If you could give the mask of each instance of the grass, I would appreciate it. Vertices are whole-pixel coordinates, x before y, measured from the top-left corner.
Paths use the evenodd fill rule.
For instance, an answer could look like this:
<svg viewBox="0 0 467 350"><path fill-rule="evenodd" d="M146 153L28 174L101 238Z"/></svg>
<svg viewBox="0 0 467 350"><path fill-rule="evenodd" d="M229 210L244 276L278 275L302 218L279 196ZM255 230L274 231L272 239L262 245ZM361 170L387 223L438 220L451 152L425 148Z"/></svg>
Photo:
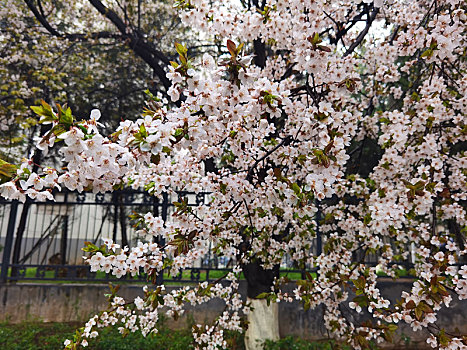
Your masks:
<svg viewBox="0 0 467 350"><path fill-rule="evenodd" d="M123 283L136 283L147 284L146 279L139 279L136 275L135 277L127 276L123 279L119 279L112 275L100 271L93 273L94 278L87 278L85 274L88 272L89 266L83 266L79 271L84 275L78 276L75 280L71 280L66 276L67 268L60 268L57 270L38 270L37 267L30 267L26 268L24 274L18 281L33 281L41 283L96 283L108 281ZM184 285L192 283L202 282L208 280L213 281L222 277L226 274L226 271L220 270L208 270L201 268L199 270L199 276L197 276L190 270L183 271L181 278L174 278L164 271L164 284L169 285ZM287 276L291 281L302 280L301 272L290 272L282 269L279 276ZM404 269L400 269L396 272L398 277L409 277L408 271ZM388 277L381 270L376 273L380 277ZM317 277L317 273L313 272L311 274L313 278ZM240 276L240 280L245 280L243 273ZM192 273L194 278L192 279Z"/></svg>
<svg viewBox="0 0 467 350"><path fill-rule="evenodd" d="M66 339L72 339L76 329L84 325L80 323L52 323L31 322L18 324L0 323L0 350L54 350L63 349L63 344ZM189 350L194 349L191 328L188 324L185 329L173 330L165 326L163 321L159 326L159 332L156 336L144 338L140 333L131 333L123 339L116 327L101 329L98 337L89 341L89 346L85 349L96 350ZM296 337L288 336L275 342L267 341L264 346L264 350L352 350L349 346L326 340L320 341L308 341ZM225 335L229 350L245 350L243 334L227 331ZM391 349L427 349L426 344L419 346L411 344L410 341L403 346L395 347ZM375 345L370 349L379 349Z"/></svg>
<svg viewBox="0 0 467 350"><path fill-rule="evenodd" d="M63 343L67 338L72 339L74 332L83 324L73 323L45 323L36 322L32 323L13 324L0 323L0 349L5 350L54 350L63 349ZM102 329L98 338L90 340L88 350L187 350L194 349L190 327L180 330L171 330L162 325L157 336L144 338L138 333L132 333L123 339L116 328ZM267 341L263 350L329 350L333 349L331 342L311 342L292 337L287 337L276 342ZM229 350L245 350L243 335L235 332L227 332L225 337ZM341 349L346 350L351 348L343 347Z"/></svg>
<svg viewBox="0 0 467 350"><path fill-rule="evenodd" d="M63 343L67 338L72 339L74 333L76 329L82 326L82 324L70 323L23 323L18 325L0 324L0 349L5 350L48 350L63 349ZM191 332L188 328L184 330L172 330L162 327L159 336L143 338L139 333L130 334L123 339L116 328L103 329L99 337L90 341L88 349L95 350L136 350L140 349L175 350L182 350L193 349Z"/></svg>
<svg viewBox="0 0 467 350"><path fill-rule="evenodd" d="M23 275L19 280L28 280L41 281L51 283L60 283L66 281L68 282L66 275L66 268L56 270L39 270L35 267L30 267L25 269L24 277ZM140 280L136 277L127 276L125 279L119 279L109 273L108 277L104 272L99 271L94 274L94 279L87 279L85 276L73 282L85 283L100 282L102 282L97 280L104 280L124 282L139 283L147 284L146 280ZM206 281L208 276L210 281L223 277L226 273L226 271L220 270L209 270L209 276L206 269L200 269L199 278L198 280L193 280L193 283ZM166 272L164 272L164 283L170 285L186 284L188 282L179 282L179 279L175 279ZM284 271L279 274L282 276L286 276L291 280L297 280L302 278L300 272L286 272ZM181 280L186 281L191 281L191 270L182 272ZM241 280L245 280L243 272L240 277ZM83 271L90 268L88 266L84 266ZM312 273L313 277L316 277L316 273Z"/></svg>
<svg viewBox="0 0 467 350"><path fill-rule="evenodd" d="M36 349L40 350L53 349L59 349L63 348L63 343L67 336L71 336L78 324L54 323L50 324L46 323L25 323L14 325L3 323L0 326L0 348L6 350L31 350Z"/></svg>
<svg viewBox="0 0 467 350"><path fill-rule="evenodd" d="M275 342L271 341L266 341L264 346L264 350L333 350L337 349L342 350L351 350L351 347L344 345L337 344L333 341L312 342L290 336L288 336Z"/></svg>

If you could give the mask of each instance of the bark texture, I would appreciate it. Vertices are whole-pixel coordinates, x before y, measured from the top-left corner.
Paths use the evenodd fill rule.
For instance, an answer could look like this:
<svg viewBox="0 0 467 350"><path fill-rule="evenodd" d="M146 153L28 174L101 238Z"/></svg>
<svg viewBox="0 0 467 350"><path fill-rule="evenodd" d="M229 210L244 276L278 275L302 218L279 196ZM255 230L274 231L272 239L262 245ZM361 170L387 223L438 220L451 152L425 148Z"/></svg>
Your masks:
<svg viewBox="0 0 467 350"><path fill-rule="evenodd" d="M248 328L245 335L245 342L246 350L263 350L263 343L267 340L279 340L279 308L277 303L270 303L269 307L265 299L253 299L247 298L254 310L248 314Z"/></svg>

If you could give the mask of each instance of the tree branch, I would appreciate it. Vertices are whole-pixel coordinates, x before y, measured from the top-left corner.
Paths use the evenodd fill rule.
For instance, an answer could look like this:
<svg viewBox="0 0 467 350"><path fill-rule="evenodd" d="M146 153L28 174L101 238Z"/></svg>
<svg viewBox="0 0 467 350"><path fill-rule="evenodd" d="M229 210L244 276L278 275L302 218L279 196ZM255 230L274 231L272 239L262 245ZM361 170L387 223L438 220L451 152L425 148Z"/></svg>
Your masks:
<svg viewBox="0 0 467 350"><path fill-rule="evenodd" d="M251 180L252 176L253 176L253 172L259 163L268 157L278 149L283 146L289 145L292 141L292 139L289 135L288 137L284 138L279 144L262 156L262 157L255 161L255 163L249 168L248 173L246 177L247 180Z"/></svg>
<svg viewBox="0 0 467 350"><path fill-rule="evenodd" d="M78 40L82 41L90 39L104 39L108 38L115 39L120 39L123 37L119 34L118 34L106 31L101 31L103 32L87 33L81 33L65 34L64 37L72 41L74 41Z"/></svg>
<svg viewBox="0 0 467 350"><path fill-rule="evenodd" d="M92 5L104 16L110 20L117 28L121 32L122 36L129 40L129 44L130 48L152 68L167 91L172 84L166 76L166 72L159 63L158 60L162 61L165 64L169 64L169 59L161 52L153 48L140 36L136 34L130 35L128 32L128 27L118 15L117 13L107 7L99 0L89 0Z"/></svg>
<svg viewBox="0 0 467 350"><path fill-rule="evenodd" d="M357 39L356 39L345 53L344 53L343 57L345 57L351 54L360 44L361 43L368 32L379 11L379 8L374 8L370 15L369 13L368 15L366 25L362 32L358 35Z"/></svg>
<svg viewBox="0 0 467 350"><path fill-rule="evenodd" d="M62 36L57 30L53 28L47 20L34 5L33 0L24 0L28 7L33 13L36 18L48 32L57 37L62 37Z"/></svg>
<svg viewBox="0 0 467 350"><path fill-rule="evenodd" d="M89 0L92 5L104 16L111 21L121 34L112 33L107 31L89 34L67 33L61 33L54 28L36 6L33 0L23 0L39 22L51 35L70 40L81 40L107 38L122 39L127 40L130 48L152 68L166 90L172 85L166 76L166 72L160 64L159 61L167 65L171 62L162 52L157 50L145 41L143 37L137 33L132 33L116 12L108 8L100 0Z"/></svg>

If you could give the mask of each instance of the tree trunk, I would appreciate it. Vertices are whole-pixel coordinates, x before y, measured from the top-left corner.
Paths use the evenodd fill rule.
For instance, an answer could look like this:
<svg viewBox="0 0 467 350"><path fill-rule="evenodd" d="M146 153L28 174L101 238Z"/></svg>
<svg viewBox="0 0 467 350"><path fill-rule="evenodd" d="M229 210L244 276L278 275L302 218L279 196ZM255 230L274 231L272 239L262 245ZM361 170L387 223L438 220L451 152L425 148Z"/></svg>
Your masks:
<svg viewBox="0 0 467 350"><path fill-rule="evenodd" d="M245 344L246 350L263 350L263 343L267 340L279 340L279 304L272 302L268 307L266 299L252 299L248 298L247 300L251 305L253 309L248 315L247 319L248 321L248 328L245 334Z"/></svg>
<svg viewBox="0 0 467 350"><path fill-rule="evenodd" d="M253 262L243 266L243 270L247 283L247 300L250 302L253 309L248 315L248 329L245 335L245 342L246 350L258 350L263 349L263 344L267 339L274 340L279 340L279 316L277 303L271 303L268 307L266 299L255 299L261 293L268 293L272 291L273 283L275 278L279 277L279 265L274 266L272 270L266 270L262 268L259 262Z"/></svg>

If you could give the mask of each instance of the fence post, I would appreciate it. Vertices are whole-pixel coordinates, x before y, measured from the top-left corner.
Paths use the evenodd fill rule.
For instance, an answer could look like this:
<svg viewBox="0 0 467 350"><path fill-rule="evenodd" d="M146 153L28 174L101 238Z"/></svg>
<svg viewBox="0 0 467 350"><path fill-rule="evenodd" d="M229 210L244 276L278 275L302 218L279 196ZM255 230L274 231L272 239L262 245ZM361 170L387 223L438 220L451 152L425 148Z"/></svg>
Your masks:
<svg viewBox="0 0 467 350"><path fill-rule="evenodd" d="M320 206L320 202L319 201L315 201L316 207L317 207L316 218L316 230L315 228L316 236L316 244L317 256L320 256L322 253L322 236L320 231L321 211ZM319 267L316 271L317 276L319 276Z"/></svg>
<svg viewBox="0 0 467 350"><path fill-rule="evenodd" d="M62 231L60 243L60 264L65 265L68 263L67 260L67 253L68 233L68 214L65 214L62 219L63 219L62 227Z"/></svg>
<svg viewBox="0 0 467 350"><path fill-rule="evenodd" d="M317 254L318 256L322 254L322 238L320 230L321 212L321 211L318 200L316 203L317 208L316 217L316 227L317 247Z"/></svg>
<svg viewBox="0 0 467 350"><path fill-rule="evenodd" d="M18 209L18 201L14 199L11 203L8 225L7 230L7 236L6 236L2 259L2 265L0 275L0 279L1 283L6 283L7 281L11 252L13 244L15 226Z"/></svg>
<svg viewBox="0 0 467 350"><path fill-rule="evenodd" d="M161 216L164 222L164 224L167 220L169 203L168 202L168 195L165 191L163 194L162 208L161 212ZM164 271L162 270L160 274L157 276L156 280L156 284L159 285L163 285ZM162 246L165 245L165 240L162 238L161 237L158 243Z"/></svg>

